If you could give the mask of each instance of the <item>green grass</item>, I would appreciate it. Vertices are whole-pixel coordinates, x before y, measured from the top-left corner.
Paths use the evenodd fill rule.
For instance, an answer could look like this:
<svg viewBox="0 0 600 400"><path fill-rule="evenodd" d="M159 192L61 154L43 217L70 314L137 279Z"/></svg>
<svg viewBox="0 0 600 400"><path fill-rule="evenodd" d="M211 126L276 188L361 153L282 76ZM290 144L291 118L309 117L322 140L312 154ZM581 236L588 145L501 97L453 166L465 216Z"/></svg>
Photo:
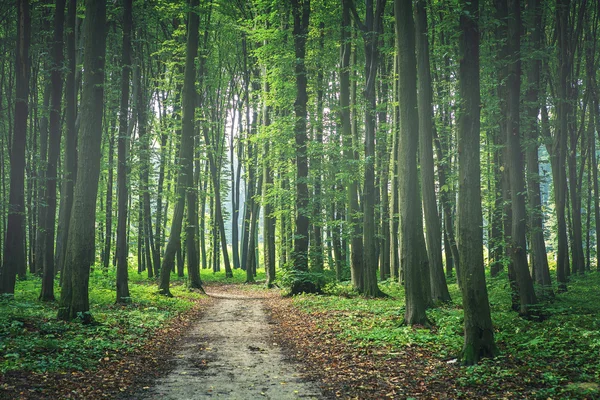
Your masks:
<svg viewBox="0 0 600 400"><path fill-rule="evenodd" d="M174 298L168 298L157 294L156 282L134 272L130 272L130 283L131 303L125 307L115 305L115 279L114 272L104 274L97 268L90 276L90 311L96 323L88 326L76 321L66 322L56 320L57 302L43 303L37 300L41 287L41 279L32 275L26 280L17 282L14 299L0 299L0 373L16 370L27 370L39 372L74 370L86 370L93 367L106 357L110 358L117 352L130 352L142 346L164 323L178 314L187 311L193 307L193 300L201 297L198 293L190 291L174 277L172 291ZM55 289L57 298L61 295L57 279Z"/></svg>
<svg viewBox="0 0 600 400"><path fill-rule="evenodd" d="M492 388L501 386L504 381L518 379L526 386L536 387L534 397L544 398L557 396L566 397L581 395L582 386L576 383L600 382L600 274L595 272L582 277L573 277L567 293L558 295L553 302L540 305L538 310L548 318L540 322L522 319L510 309L510 298L507 278L505 274L495 278L488 277L488 287L496 340L502 352L501 356L494 360L486 360L478 365L462 369L457 384L461 386L485 385ZM429 319L435 325L434 329L414 329L403 325L404 305L404 289L396 283L387 281L380 284L381 289L391 296L385 299L367 299L357 296L347 284L329 286L327 296L302 295L294 299L294 304L306 313L329 312L340 328L339 337L357 347L377 346L389 346L393 352L407 346L421 346L433 352L437 358L445 360L458 356L462 346L463 315L460 292L454 280L448 282L453 302L427 311Z"/></svg>

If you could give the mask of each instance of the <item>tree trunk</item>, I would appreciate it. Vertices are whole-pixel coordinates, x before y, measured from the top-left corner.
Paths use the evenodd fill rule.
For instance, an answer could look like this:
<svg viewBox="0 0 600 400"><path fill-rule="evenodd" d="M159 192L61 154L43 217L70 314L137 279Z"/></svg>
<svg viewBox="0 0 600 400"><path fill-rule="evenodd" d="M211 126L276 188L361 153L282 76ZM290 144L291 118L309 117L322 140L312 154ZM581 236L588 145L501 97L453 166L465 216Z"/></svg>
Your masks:
<svg viewBox="0 0 600 400"><path fill-rule="evenodd" d="M508 249L516 275L520 304L519 314L523 316L529 315L531 306L537 302L532 280L528 268L526 242L526 223L525 190L523 157L520 140L520 77L521 73L520 52L520 45L521 13L519 0L507 0L508 17L508 49L509 56L507 90L508 88L507 121L507 129L506 134L508 150L508 158L507 162L509 173L511 206L512 210L511 233L508 243Z"/></svg>
<svg viewBox="0 0 600 400"><path fill-rule="evenodd" d="M527 73L528 88L526 94L528 134L529 144L526 148L527 172L527 185L530 214L529 218L531 243L531 251L533 262L533 273L536 282L541 288L543 296L552 296L553 294L543 230L543 214L541 201L538 150L539 146L538 141L539 90L540 84L541 60L537 58L530 61ZM529 16L528 27L530 31L530 49L538 49L541 45L542 32L540 28L542 24L542 0L528 0Z"/></svg>
<svg viewBox="0 0 600 400"><path fill-rule="evenodd" d="M274 209L272 200L268 197L273 187L273 177L269 152L270 146L269 139L266 139L264 147L263 168L263 178L262 201L264 209L263 226L264 238L263 243L265 274L266 272L266 284L267 288L272 288L274 283L276 271L276 249L275 238L276 218L273 214ZM263 126L266 128L270 126L270 121L271 107L265 103L263 106ZM268 81L265 79L263 91L267 96L270 90ZM265 71L265 77L267 76Z"/></svg>
<svg viewBox="0 0 600 400"><path fill-rule="evenodd" d="M458 223L457 227L458 237L458 247L461 265L460 272L461 289L463 296L464 320L464 343L461 358L464 365L476 364L483 357L494 357L498 351L495 345L486 285L483 260L483 241L480 178L480 111L479 60L479 0L471 0L460 14L459 65L459 93L461 100L458 117L458 154L459 172Z"/></svg>
<svg viewBox="0 0 600 400"><path fill-rule="evenodd" d="M568 43L568 24L570 0L557 0L556 11L558 46L558 93L556 109L557 115L557 127L554 139L552 155L555 159L553 167L553 175L555 195L555 206L556 210L558 241L557 261L556 268L559 293L567 290L567 278L569 266L568 243L566 221L566 197L567 193L566 170L568 123L566 98L567 94L567 81L570 69Z"/></svg>
<svg viewBox="0 0 600 400"><path fill-rule="evenodd" d="M68 320L80 317L86 322L90 322L88 289L90 266L94 263L96 202L100 169L102 130L102 109L104 102L104 75L106 44L106 3L89 0L86 3L85 43L83 87L81 105L81 121L78 148L79 159L78 164L78 176L74 190L74 200L67 242L67 247L58 318Z"/></svg>
<svg viewBox="0 0 600 400"><path fill-rule="evenodd" d="M188 16L188 33L186 45L186 55L182 101L182 129L179 158L180 167L177 180L177 199L171 226L170 235L161 266L160 287L161 294L172 296L170 292L170 273L174 268L174 264L176 252L181 246L181 234L186 195L192 189L193 183L194 131L195 107L196 103L195 80L196 76L195 59L198 53L199 25L199 17L198 12L199 0L191 0Z"/></svg>
<svg viewBox="0 0 600 400"><path fill-rule="evenodd" d="M29 83L29 69L30 19L30 6L28 0L17 0L17 33L15 70L16 74L16 94L14 120L14 130L10 152L10 187L8 221L4 246L4 254L2 266L0 270L0 294L14 294L17 272L25 268L26 259L24 221L25 212L24 195L25 152L26 142L28 107Z"/></svg>
<svg viewBox="0 0 600 400"><path fill-rule="evenodd" d="M427 36L427 17L425 7L425 0L419 0L416 4L416 36L418 76L419 89L418 94L419 134L419 155L423 203L423 208L425 216L427 249L429 264L429 269L432 300L436 302L445 302L450 301L450 297L444 274L442 259L442 248L440 219L438 213L435 191L435 183L433 153L433 134L434 126L432 104L433 104L429 58L429 46Z"/></svg>
<svg viewBox="0 0 600 400"><path fill-rule="evenodd" d="M294 39L295 59L296 99L294 104L295 114L295 122L294 126L296 157L296 215L294 239L293 269L298 272L308 272L309 223L309 197L307 181L308 177L307 148L307 103L308 99L307 88L307 70L305 65L306 45L308 33L310 10L310 0L292 0L292 11L294 19ZM314 283L307 283L301 280L294 280L290 293L297 294L304 291L309 292L317 290Z"/></svg>
<svg viewBox="0 0 600 400"><path fill-rule="evenodd" d="M128 200L129 196L127 182L128 167L127 162L127 157L129 145L128 124L129 96L129 88L131 68L131 36L133 24L132 13L132 0L125 0L123 12L123 39L122 52L121 91L119 125L117 144L118 159L117 170L117 180L118 204L116 250L117 269L116 286L116 303L123 303L128 302L130 297L128 282L128 257L127 234L128 210Z"/></svg>
<svg viewBox="0 0 600 400"><path fill-rule="evenodd" d="M396 27L396 40L398 56L398 89L401 96L399 103L400 121L398 162L399 168L399 201L401 240L401 268L404 272L406 308L404 320L409 325L422 324L427 325L428 321L425 312L427 305L431 300L429 288L429 279L424 283L423 276L429 277L428 260L423 232L421 202L417 166L417 159L419 132L419 122L417 102L417 61L415 55L415 29L411 2L396 0L395 5Z"/></svg>
<svg viewBox="0 0 600 400"><path fill-rule="evenodd" d="M351 86L350 75L351 64L352 42L349 33L351 26L349 0L342 0L343 6L342 14L340 66L340 118L345 165L348 170L349 177L346 181L347 189L347 210L346 217L348 221L350 240L350 264L352 285L357 290L363 287L363 244L360 225L360 208L358 198L357 178L359 173L353 147L353 140L351 114L350 93Z"/></svg>
<svg viewBox="0 0 600 400"><path fill-rule="evenodd" d="M76 64L75 37L77 0L68 0L66 27L66 44L67 66L67 75L65 89L65 104L66 134L64 147L63 176L63 180L61 192L61 208L56 243L56 268L62 271L66 253L66 246L71 213L73 202L73 195L77 164L77 133L76 129L77 107Z"/></svg>
<svg viewBox="0 0 600 400"><path fill-rule="evenodd" d="M54 32L52 47L52 68L51 75L52 91L50 107L49 146L48 162L46 172L46 207L45 220L43 224L44 237L44 252L38 256L44 257L44 265L42 285L40 300L45 301L54 301L54 278L55 274L54 253L55 226L57 202L56 196L57 172L57 166L60 155L61 127L60 119L63 84L62 70L63 66L63 37L66 0L56 0L55 7Z"/></svg>

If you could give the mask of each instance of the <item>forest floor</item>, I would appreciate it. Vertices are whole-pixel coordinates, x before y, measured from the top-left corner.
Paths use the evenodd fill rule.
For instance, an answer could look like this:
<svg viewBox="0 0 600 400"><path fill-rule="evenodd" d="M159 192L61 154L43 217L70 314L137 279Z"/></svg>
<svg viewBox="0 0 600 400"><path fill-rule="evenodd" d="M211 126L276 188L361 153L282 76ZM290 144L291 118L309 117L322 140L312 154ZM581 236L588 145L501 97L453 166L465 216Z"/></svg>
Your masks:
<svg viewBox="0 0 600 400"><path fill-rule="evenodd" d="M112 277L94 276L93 314L99 323L92 326L56 321L56 304L39 304L36 299L40 289L38 280L22 281L18 299L0 303L0 377L0 399L116 399L123 400L224 398L229 399L335 399L521 399L600 399L600 319L600 272L574 278L569 291L540 306L544 319L524 320L511 311L505 276L489 279L490 301L500 356L471 367L461 367L456 359L462 345L462 311L459 292L454 282L450 286L453 302L427 311L433 327L403 327L403 289L397 283L381 282L381 287L390 296L381 300L359 297L347 284L330 285L326 296L304 295L286 299L281 290L265 290L262 284L248 285L206 281L207 296L186 289L183 280L174 283L174 299L157 296L154 280L140 280L131 285L135 302L127 307L114 306L113 289L107 290Z"/></svg>
<svg viewBox="0 0 600 400"><path fill-rule="evenodd" d="M265 311L264 300L273 296L264 291L243 291L231 286L208 286L206 290L208 295L214 299L212 304L194 324L174 353L170 361L172 368L167 374L156 381L154 386L144 388L125 397L131 399L152 399L177 400L212 398L237 399L322 399L319 387L313 383L306 381L299 365L290 361L284 354L279 344L272 339L271 324Z"/></svg>

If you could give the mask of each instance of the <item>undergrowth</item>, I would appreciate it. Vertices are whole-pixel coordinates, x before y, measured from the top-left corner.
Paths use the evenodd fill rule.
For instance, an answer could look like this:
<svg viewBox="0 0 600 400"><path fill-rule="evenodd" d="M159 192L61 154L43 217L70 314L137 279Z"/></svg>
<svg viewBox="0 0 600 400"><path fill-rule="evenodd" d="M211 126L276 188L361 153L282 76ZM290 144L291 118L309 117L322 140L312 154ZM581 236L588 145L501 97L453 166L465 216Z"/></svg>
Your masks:
<svg viewBox="0 0 600 400"><path fill-rule="evenodd" d="M502 354L494 360L485 360L477 366L459 368L457 385L465 387L500 387L506 382L519 383L526 395L535 398L588 398L599 396L600 364L600 274L595 272L582 277L572 277L568 292L557 295L553 301L540 304L537 311L544 316L542 321L525 320L511 310L507 275L503 274L494 278L488 277L488 288L496 341ZM391 297L382 299L366 299L357 295L348 283L326 286L324 296L304 295L294 298L294 305L307 313L326 313L325 324L334 324L339 338L358 348L386 348L392 354L408 346L416 346L425 350L435 358L453 363L462 348L463 316L461 296L455 281L448 280L452 302L427 311L428 317L434 326L430 329L403 326L404 308L404 291L402 286L392 281L380 282L380 288Z"/></svg>
<svg viewBox="0 0 600 400"><path fill-rule="evenodd" d="M17 282L14 297L0 298L0 374L18 370L45 372L77 370L87 370L101 362L110 360L118 353L130 352L142 346L170 319L183 312L190 310L201 295L187 289L184 280L173 277L172 291L175 297L169 298L159 295L155 280L130 272L130 286L131 303L125 306L115 305L115 271L103 272L97 268L90 275L90 312L94 318L95 324L83 324L77 321L67 322L56 320L58 301L46 303L38 301L41 285L40 277L29 276L27 280ZM58 277L55 282L56 299L61 295Z"/></svg>

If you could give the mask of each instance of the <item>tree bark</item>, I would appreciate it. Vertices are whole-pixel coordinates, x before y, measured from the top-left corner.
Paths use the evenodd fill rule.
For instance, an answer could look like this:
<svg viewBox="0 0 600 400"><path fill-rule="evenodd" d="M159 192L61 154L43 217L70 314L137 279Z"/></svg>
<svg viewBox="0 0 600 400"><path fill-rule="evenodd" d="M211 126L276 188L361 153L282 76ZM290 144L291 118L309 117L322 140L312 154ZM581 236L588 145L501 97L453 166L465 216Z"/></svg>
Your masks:
<svg viewBox="0 0 600 400"><path fill-rule="evenodd" d="M85 322L90 322L88 289L90 266L94 263L95 249L95 227L96 205L100 167L102 132L102 109L104 102L104 75L106 44L106 3L102 1L86 0L85 42L84 69L81 108L81 120L78 150L80 157L78 164L78 177L74 189L74 200L67 242L67 250L58 316L59 319L68 320L79 317Z"/></svg>
<svg viewBox="0 0 600 400"><path fill-rule="evenodd" d="M508 17L508 42L509 58L507 87L508 91L507 118L507 129L506 134L508 150L508 164L512 213L511 230L510 238L508 242L508 249L516 275L520 304L519 315L526 316L530 314L530 306L534 305L537 301L527 262L526 236L525 185L523 173L524 169L520 135L520 77L521 73L520 46L521 13L519 0L507 0Z"/></svg>
<svg viewBox="0 0 600 400"><path fill-rule="evenodd" d="M60 155L61 125L60 121L63 83L62 69L63 65L63 37L66 0L56 0L55 7L54 32L52 47L52 65L51 78L52 90L50 106L49 143L49 151L46 172L46 205L45 220L43 224L44 240L44 251L40 256L44 258L44 265L42 285L40 300L45 301L54 301L54 278L55 274L54 253L55 226L57 202L56 196L57 174L57 166Z"/></svg>
<svg viewBox="0 0 600 400"><path fill-rule="evenodd" d="M529 218L531 243L531 250L535 280L541 288L543 296L552 296L553 294L543 230L543 214L541 201L538 150L539 146L538 142L539 136L538 128L540 75L541 69L541 61L538 57L530 61L527 73L527 82L529 86L526 93L527 114L528 144L526 148L527 172L527 185L530 214ZM542 35L542 0L529 0L528 5L529 9L528 28L530 32L530 49L540 48Z"/></svg>
<svg viewBox="0 0 600 400"><path fill-rule="evenodd" d="M459 93L461 100L458 117L458 152L459 174L458 221L457 227L459 252L461 265L460 272L461 289L463 296L464 320L464 343L461 358L464 365L476 364L483 357L493 357L497 354L485 279L483 259L483 241L480 178L480 108L479 45L479 0L472 0L465 5L460 17L459 63Z"/></svg>
<svg viewBox="0 0 600 400"><path fill-rule="evenodd" d="M10 152L10 188L8 208L8 222L6 232L6 240L4 244L4 254L2 266L0 270L0 293L14 294L17 272L25 268L26 258L24 222L25 213L24 194L25 154L28 110L29 80L30 67L29 63L30 27L30 6L28 0L17 0L17 33L15 69L16 75L16 92L14 120L14 130Z"/></svg>
<svg viewBox="0 0 600 400"><path fill-rule="evenodd" d="M186 55L182 101L182 129L179 158L180 169L178 173L176 194L177 198L171 228L170 235L162 262L159 289L163 295L172 296L170 290L170 273L174 268L174 264L176 252L181 246L181 233L186 196L193 185L194 125L196 98L195 83L196 73L195 62L198 52L199 26L199 17L198 12L199 0L191 0L188 16L188 33L186 45Z"/></svg>
<svg viewBox="0 0 600 400"><path fill-rule="evenodd" d="M349 0L342 0L342 11L340 79L340 116L344 158L350 176L346 179L347 189L347 210L346 217L349 223L350 245L350 264L352 285L357 290L362 288L363 266L363 245L360 226L360 208L358 198L358 187L355 177L359 174L353 147L350 94L351 85L350 76L352 45L350 36L351 22Z"/></svg>
<svg viewBox="0 0 600 400"><path fill-rule="evenodd" d="M419 130L419 121L417 99L417 61L415 55L415 29L411 2L400 0L396 0L395 5L396 29L396 40L398 56L398 89L401 96L399 103L400 121L398 162L399 168L399 201L401 240L401 268L404 273L406 308L404 320L407 325L421 324L426 326L428 322L425 311L428 304L431 300L429 288L429 279L423 281L423 276L429 277L428 261L423 233L421 201L417 167L417 161Z"/></svg>
<svg viewBox="0 0 600 400"><path fill-rule="evenodd" d="M423 203L423 208L425 216L427 249L429 264L429 269L432 300L436 302L446 302L451 300L446 283L442 261L442 244L440 220L438 213L435 189L434 162L433 157L433 134L434 126L432 105L433 101L429 60L429 45L427 37L427 16L425 8L425 0L417 0L415 14L416 26L416 36L418 85L419 143L419 155Z"/></svg>
<svg viewBox="0 0 600 400"><path fill-rule="evenodd" d="M294 104L295 114L295 122L294 126L296 157L296 221L293 261L293 269L298 272L308 272L309 223L309 197L307 181L308 177L307 148L307 129L306 125L308 96L307 91L307 70L305 65L306 47L308 32L310 12L310 0L292 0L292 10L294 21L294 27L293 31L294 39L295 59L296 99ZM316 291L315 285L305 284L300 280L295 280L290 291L295 294L305 291Z"/></svg>
<svg viewBox="0 0 600 400"><path fill-rule="evenodd" d="M63 168L63 182L61 190L61 208L56 243L56 268L62 270L66 253L66 246L70 221L73 199L74 184L76 179L77 157L77 133L76 129L77 107L76 64L75 35L76 37L76 17L77 0L68 0L66 27L66 39L67 71L65 90L65 115L66 129Z"/></svg>
<svg viewBox="0 0 600 400"><path fill-rule="evenodd" d="M558 46L558 95L556 108L557 116L557 127L553 145L552 155L555 159L553 167L553 173L558 240L557 262L556 267L559 293L567 290L567 278L569 266L568 243L566 220L566 197L567 193L566 168L568 124L567 105L567 82L570 69L568 43L568 23L570 4L570 0L557 0L556 11Z"/></svg>

